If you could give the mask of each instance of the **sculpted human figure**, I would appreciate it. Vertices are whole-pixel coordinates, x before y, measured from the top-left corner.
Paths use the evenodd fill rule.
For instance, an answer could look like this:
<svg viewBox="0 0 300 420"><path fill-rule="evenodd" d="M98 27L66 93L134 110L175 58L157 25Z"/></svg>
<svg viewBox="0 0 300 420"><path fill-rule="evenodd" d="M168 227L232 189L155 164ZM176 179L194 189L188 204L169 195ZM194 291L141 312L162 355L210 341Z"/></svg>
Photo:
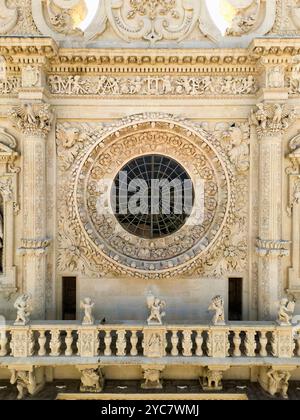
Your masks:
<svg viewBox="0 0 300 420"><path fill-rule="evenodd" d="M166 313L162 310L166 308L166 302L158 298L154 297L152 293L148 295L147 300L147 305L150 311L150 314L147 320L148 325L156 325L154 324L162 325L162 318L165 317Z"/></svg>
<svg viewBox="0 0 300 420"><path fill-rule="evenodd" d="M80 304L81 309L85 310L84 311L84 315L82 324L85 325L93 325L94 323L94 318L92 312L95 305L91 298L85 298Z"/></svg>
<svg viewBox="0 0 300 420"><path fill-rule="evenodd" d="M212 324L215 325L224 325L225 323L224 301L221 296L217 296L212 299L212 300L210 305L208 309L210 311L215 312L215 313L212 320Z"/></svg>
<svg viewBox="0 0 300 420"><path fill-rule="evenodd" d="M267 375L269 379L268 392L269 390L270 395L275 396L273 395L280 394L284 399L288 399L289 379L290 381L291 375L289 372L282 371L278 371L271 368L267 373Z"/></svg>
<svg viewBox="0 0 300 420"><path fill-rule="evenodd" d="M12 385L16 385L18 392L17 400L21 400L25 397L27 393L33 396L37 394L44 386L44 382L38 384L36 380L36 376L34 371L29 371L17 370L13 369L10 382Z"/></svg>
<svg viewBox="0 0 300 420"><path fill-rule="evenodd" d="M31 295L27 294L23 294L16 300L14 304L14 307L17 311L17 317L15 323L15 325L25 325L28 323L30 316L32 308L31 307Z"/></svg>
<svg viewBox="0 0 300 420"><path fill-rule="evenodd" d="M284 298L279 302L278 321L279 324L290 325L294 314L296 302L295 300L289 300L288 298Z"/></svg>

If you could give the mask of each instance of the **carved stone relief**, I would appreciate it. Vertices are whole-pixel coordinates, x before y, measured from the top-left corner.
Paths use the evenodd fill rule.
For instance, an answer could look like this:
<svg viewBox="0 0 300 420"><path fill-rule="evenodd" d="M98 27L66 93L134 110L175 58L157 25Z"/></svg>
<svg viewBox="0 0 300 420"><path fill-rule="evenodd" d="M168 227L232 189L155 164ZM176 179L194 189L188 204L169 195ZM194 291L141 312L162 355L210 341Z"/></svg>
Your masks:
<svg viewBox="0 0 300 420"><path fill-rule="evenodd" d="M249 157L248 134L247 126L225 127L220 136L220 142L214 138L212 150L211 135L202 130L199 125L161 114L146 114L131 117L109 126L64 123L57 126L57 152L59 159L59 194L60 206L58 218L58 262L59 270L66 271L92 272L98 276L109 271L117 273L129 273L136 276L167 276L193 269L200 271L212 267L215 271L214 275L221 275L229 266L232 271L240 271L246 262L247 248L244 233L246 219ZM97 203L99 199L98 183L102 179L113 177L131 157L154 152L171 155L184 165L190 173L204 177L207 185L205 189L207 211L204 223L200 226L184 227L173 236L152 241L135 237L122 229L113 215L97 214ZM234 199L229 200L228 193L229 178L234 192ZM214 263L215 259L220 261L219 265ZM232 214L234 208L239 210ZM72 188L76 184L75 192Z"/></svg>
<svg viewBox="0 0 300 420"><path fill-rule="evenodd" d="M148 96L177 95L199 96L206 95L254 95L258 89L257 81L253 76L243 77L234 77L230 76L224 77L214 77L210 76L198 77L191 77L183 76L179 77L165 76L160 77L152 76L120 77L106 76L94 77L68 76L64 77L57 75L53 75L48 78L48 83L50 88L50 92L56 95L98 95L102 96L143 95Z"/></svg>

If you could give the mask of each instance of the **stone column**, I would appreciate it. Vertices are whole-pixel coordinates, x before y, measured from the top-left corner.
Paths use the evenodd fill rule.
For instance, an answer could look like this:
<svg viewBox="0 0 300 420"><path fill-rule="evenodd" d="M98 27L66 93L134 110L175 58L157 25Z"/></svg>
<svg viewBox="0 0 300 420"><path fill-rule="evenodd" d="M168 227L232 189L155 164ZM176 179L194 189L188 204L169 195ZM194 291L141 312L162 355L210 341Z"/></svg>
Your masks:
<svg viewBox="0 0 300 420"><path fill-rule="evenodd" d="M47 238L46 199L46 139L51 128L52 117L52 113L48 104L40 103L29 104L27 103L13 108L10 112L10 117L14 124L22 132L23 156L23 204L22 208L23 218L23 237L20 251L24 257L23 276L24 292L32 294L33 310L32 316L36 319L45 319L45 293L46 271L46 252L50 242Z"/></svg>
<svg viewBox="0 0 300 420"><path fill-rule="evenodd" d="M289 254L289 242L282 240L282 213L283 155L283 138L284 134L294 119L294 110L286 104L262 103L257 106L257 109L252 111L250 121L256 127L259 140L259 152L260 156L259 173L259 236L257 240L257 250L259 257L259 291L258 293L259 319L264 320L271 320L276 319L278 310L278 302L282 293L282 279L281 258Z"/></svg>

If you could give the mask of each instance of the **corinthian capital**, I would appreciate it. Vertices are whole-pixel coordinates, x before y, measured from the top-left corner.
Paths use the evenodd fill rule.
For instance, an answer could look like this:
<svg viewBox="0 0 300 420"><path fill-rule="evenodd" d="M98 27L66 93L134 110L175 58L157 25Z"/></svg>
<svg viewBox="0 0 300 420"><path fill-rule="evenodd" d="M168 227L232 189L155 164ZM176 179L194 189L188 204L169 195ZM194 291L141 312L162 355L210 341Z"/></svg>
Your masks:
<svg viewBox="0 0 300 420"><path fill-rule="evenodd" d="M53 120L53 114L50 105L46 104L23 104L18 106L13 107L8 113L9 117L15 126L22 132L28 135L33 134L37 134L43 136L47 136L51 129L51 124Z"/></svg>
<svg viewBox="0 0 300 420"><path fill-rule="evenodd" d="M294 107L287 104L259 103L251 112L250 119L250 124L256 127L259 136L270 135L275 135L282 134L288 129L295 119L296 116Z"/></svg>

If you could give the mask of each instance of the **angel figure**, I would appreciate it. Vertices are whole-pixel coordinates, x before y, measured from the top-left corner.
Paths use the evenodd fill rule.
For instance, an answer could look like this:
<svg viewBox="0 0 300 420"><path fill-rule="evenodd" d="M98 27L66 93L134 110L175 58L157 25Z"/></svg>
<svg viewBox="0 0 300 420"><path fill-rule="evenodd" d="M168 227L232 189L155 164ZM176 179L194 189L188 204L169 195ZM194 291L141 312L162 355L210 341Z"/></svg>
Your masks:
<svg viewBox="0 0 300 420"><path fill-rule="evenodd" d="M31 307L31 299L32 299L30 294L24 294L17 298L17 299L14 304L14 307L17 311L17 316L16 320L14 324L17 325L26 325L29 321L30 316L32 308Z"/></svg>
<svg viewBox="0 0 300 420"><path fill-rule="evenodd" d="M295 300L290 300L287 298L283 298L279 303L278 320L277 322L281 325L291 325L291 322L294 314L296 302Z"/></svg>
<svg viewBox="0 0 300 420"><path fill-rule="evenodd" d="M85 298L80 304L80 308L84 310L84 315L82 323L84 325L93 325L94 323L94 318L92 312L95 305L91 298Z"/></svg>
<svg viewBox="0 0 300 420"><path fill-rule="evenodd" d="M224 301L224 300L221 296L217 296L213 298L209 307L208 310L211 311L215 312L215 313L212 320L212 324L215 325L224 325L225 323Z"/></svg>
<svg viewBox="0 0 300 420"><path fill-rule="evenodd" d="M157 298L151 293L150 293L147 298L147 305L150 311L150 315L147 320L148 325L162 325L162 318L165 317L166 313L162 311L166 308L166 302Z"/></svg>

